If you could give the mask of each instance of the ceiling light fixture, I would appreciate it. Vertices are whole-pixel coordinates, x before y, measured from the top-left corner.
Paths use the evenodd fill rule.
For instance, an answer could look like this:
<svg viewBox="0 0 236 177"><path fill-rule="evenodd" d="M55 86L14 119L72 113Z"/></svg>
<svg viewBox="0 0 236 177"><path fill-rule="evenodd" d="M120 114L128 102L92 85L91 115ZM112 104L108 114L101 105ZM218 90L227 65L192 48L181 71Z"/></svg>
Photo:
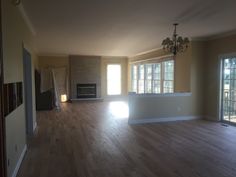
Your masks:
<svg viewBox="0 0 236 177"><path fill-rule="evenodd" d="M168 52L173 53L175 55L180 52L183 52L188 48L189 40L187 37L183 38L176 33L176 29L178 25L178 23L173 24L174 26L174 32L171 40L168 36L167 38L163 40L162 45L164 50Z"/></svg>

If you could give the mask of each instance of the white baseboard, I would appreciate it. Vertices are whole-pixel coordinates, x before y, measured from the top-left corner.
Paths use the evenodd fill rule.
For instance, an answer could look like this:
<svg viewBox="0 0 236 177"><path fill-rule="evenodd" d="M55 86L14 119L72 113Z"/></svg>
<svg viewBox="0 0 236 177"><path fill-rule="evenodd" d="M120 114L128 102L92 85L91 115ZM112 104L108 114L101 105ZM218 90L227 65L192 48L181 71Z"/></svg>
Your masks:
<svg viewBox="0 0 236 177"><path fill-rule="evenodd" d="M18 161L15 168L13 173L12 176L12 177L16 177L19 170L22 162L24 158L25 154L27 150L27 145L25 145L19 159L18 160Z"/></svg>
<svg viewBox="0 0 236 177"><path fill-rule="evenodd" d="M105 98L104 96L104 101L128 101L128 96L106 96Z"/></svg>
<svg viewBox="0 0 236 177"><path fill-rule="evenodd" d="M73 101L71 102L76 101L103 101L103 98L74 98L69 100Z"/></svg>
<svg viewBox="0 0 236 177"><path fill-rule="evenodd" d="M166 122L177 121L190 120L201 119L204 117L202 116L182 116L178 117L171 117L159 118L155 118L139 119L130 119L129 118L128 123L132 125L136 124L140 124L155 123Z"/></svg>

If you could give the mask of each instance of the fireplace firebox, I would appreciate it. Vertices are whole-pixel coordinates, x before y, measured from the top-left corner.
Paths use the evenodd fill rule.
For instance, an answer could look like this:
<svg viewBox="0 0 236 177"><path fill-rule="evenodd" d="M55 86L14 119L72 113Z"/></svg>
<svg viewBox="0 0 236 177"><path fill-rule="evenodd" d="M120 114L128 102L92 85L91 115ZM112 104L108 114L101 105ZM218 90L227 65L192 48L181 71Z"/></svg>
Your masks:
<svg viewBox="0 0 236 177"><path fill-rule="evenodd" d="M95 98L97 97L96 84L94 83L90 83L88 84L77 84L77 98Z"/></svg>

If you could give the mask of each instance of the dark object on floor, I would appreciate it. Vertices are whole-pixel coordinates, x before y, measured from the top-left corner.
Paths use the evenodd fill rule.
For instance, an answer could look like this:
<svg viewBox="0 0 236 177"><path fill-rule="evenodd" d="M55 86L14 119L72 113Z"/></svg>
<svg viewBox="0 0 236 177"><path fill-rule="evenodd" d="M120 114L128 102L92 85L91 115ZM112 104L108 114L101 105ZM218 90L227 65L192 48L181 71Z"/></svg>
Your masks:
<svg viewBox="0 0 236 177"><path fill-rule="evenodd" d="M51 90L41 93L40 89L41 79L40 74L36 69L35 72L35 86L36 102L36 108L37 112L39 110L52 110L53 108L53 91Z"/></svg>
<svg viewBox="0 0 236 177"><path fill-rule="evenodd" d="M220 125L227 127L230 125L223 123Z"/></svg>

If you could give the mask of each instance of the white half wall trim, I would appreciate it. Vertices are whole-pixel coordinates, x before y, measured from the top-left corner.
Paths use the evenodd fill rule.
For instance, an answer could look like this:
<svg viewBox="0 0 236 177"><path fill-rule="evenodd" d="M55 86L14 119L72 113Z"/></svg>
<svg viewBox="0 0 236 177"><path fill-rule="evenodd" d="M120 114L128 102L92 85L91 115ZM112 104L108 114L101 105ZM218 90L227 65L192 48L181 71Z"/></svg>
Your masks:
<svg viewBox="0 0 236 177"><path fill-rule="evenodd" d="M34 133L37 128L37 122L35 121L33 129Z"/></svg>
<svg viewBox="0 0 236 177"><path fill-rule="evenodd" d="M27 150L27 145L25 145L21 154L15 168L13 173L12 176L12 177L16 177L21 165Z"/></svg>
<svg viewBox="0 0 236 177"><path fill-rule="evenodd" d="M137 119L129 119L128 122L131 126L132 125L142 124L155 123L167 122L178 121L182 121L191 120L202 119L205 117L203 116L181 116L179 117L169 117L157 118Z"/></svg>
<svg viewBox="0 0 236 177"><path fill-rule="evenodd" d="M198 109L196 100L192 93L180 93L158 94L129 94L129 101L128 99L129 107L129 124L135 124L152 123L163 122L176 121L187 120L200 119L204 117L200 109Z"/></svg>

